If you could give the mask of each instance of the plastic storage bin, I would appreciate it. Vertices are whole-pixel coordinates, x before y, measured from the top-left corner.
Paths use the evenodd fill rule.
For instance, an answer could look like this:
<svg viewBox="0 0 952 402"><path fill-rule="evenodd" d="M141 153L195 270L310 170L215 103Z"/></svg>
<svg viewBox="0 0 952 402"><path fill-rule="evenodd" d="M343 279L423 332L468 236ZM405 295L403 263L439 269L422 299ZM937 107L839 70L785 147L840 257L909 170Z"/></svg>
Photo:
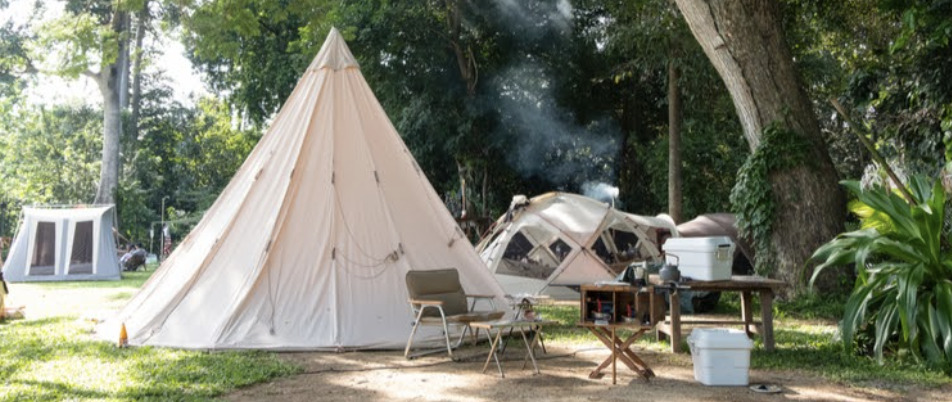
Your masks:
<svg viewBox="0 0 952 402"><path fill-rule="evenodd" d="M695 379L705 385L724 386L746 386L749 382L749 372L750 352L754 344L742 330L717 328L713 329L697 329L693 330L687 340L690 347L694 369Z"/></svg>
<svg viewBox="0 0 952 402"><path fill-rule="evenodd" d="M709 281L730 279L735 246L729 237L668 238L662 247L666 253L675 255L679 258L668 258L668 263L677 263L682 277L689 277L695 280Z"/></svg>

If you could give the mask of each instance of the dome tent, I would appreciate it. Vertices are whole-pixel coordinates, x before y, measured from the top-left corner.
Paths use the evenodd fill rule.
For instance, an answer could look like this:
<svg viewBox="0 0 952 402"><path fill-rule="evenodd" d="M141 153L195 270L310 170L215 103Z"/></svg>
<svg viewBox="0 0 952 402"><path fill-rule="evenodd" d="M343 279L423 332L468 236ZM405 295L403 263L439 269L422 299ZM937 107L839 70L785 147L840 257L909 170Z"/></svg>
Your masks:
<svg viewBox="0 0 952 402"><path fill-rule="evenodd" d="M677 230L672 219L666 215L646 217L620 211L605 203L576 194L552 192L528 199L524 196L515 196L508 211L495 222L491 231L477 246L477 252L509 294L542 293L547 287L559 285L572 286L604 280L611 280L632 261L662 261L659 243L669 236L677 236Z"/></svg>

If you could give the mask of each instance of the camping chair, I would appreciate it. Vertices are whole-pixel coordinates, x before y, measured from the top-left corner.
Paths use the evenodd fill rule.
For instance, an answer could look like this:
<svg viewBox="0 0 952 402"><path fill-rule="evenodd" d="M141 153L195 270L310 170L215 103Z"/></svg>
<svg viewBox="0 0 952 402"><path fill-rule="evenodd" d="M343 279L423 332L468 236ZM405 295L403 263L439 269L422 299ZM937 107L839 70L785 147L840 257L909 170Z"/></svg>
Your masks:
<svg viewBox="0 0 952 402"><path fill-rule="evenodd" d="M441 325L449 357L453 358L453 349L461 345L467 331L472 331L470 324L475 322L496 320L504 316L504 311L496 311L492 296L484 295L465 295L460 282L458 271L454 268L427 271L409 271L406 276L407 289L410 297L409 302L415 318L412 330L405 349L405 355L407 359L430 353L441 352L441 348L411 356L410 351L417 329L422 325ZM462 326L463 329L455 346L450 344L448 327L451 325ZM475 311L476 301L481 300L489 300L492 311ZM473 301L468 304L468 298Z"/></svg>

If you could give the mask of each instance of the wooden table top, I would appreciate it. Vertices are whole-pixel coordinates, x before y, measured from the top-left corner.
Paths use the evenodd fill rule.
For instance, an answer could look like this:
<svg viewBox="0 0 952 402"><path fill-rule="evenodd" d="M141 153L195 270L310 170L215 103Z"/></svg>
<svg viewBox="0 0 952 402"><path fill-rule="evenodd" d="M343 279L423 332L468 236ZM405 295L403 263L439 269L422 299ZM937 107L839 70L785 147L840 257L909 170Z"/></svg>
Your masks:
<svg viewBox="0 0 952 402"><path fill-rule="evenodd" d="M553 320L497 320L495 321L474 322L470 324L472 327L488 329L524 327L554 325L559 323Z"/></svg>
<svg viewBox="0 0 952 402"><path fill-rule="evenodd" d="M730 280L708 281L700 281L694 280L677 283L679 289L702 290L708 291L731 290L736 290L740 291L749 290L776 290L785 287L786 283L782 281L759 276L743 276L733 275ZM659 276L655 274L649 275L649 283L658 286L664 285Z"/></svg>

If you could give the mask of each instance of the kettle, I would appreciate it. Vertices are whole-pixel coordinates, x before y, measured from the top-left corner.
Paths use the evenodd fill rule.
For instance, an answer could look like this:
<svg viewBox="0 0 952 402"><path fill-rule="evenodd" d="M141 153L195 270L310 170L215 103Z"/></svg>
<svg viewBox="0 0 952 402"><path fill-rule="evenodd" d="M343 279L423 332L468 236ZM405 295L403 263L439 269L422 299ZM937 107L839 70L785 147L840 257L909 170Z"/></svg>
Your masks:
<svg viewBox="0 0 952 402"><path fill-rule="evenodd" d="M678 268L679 261L679 257L676 255L668 253L666 256L666 262L659 272L659 275L662 282L675 282L679 281L680 277L680 272ZM676 262L672 264L669 263L667 257L674 257Z"/></svg>

